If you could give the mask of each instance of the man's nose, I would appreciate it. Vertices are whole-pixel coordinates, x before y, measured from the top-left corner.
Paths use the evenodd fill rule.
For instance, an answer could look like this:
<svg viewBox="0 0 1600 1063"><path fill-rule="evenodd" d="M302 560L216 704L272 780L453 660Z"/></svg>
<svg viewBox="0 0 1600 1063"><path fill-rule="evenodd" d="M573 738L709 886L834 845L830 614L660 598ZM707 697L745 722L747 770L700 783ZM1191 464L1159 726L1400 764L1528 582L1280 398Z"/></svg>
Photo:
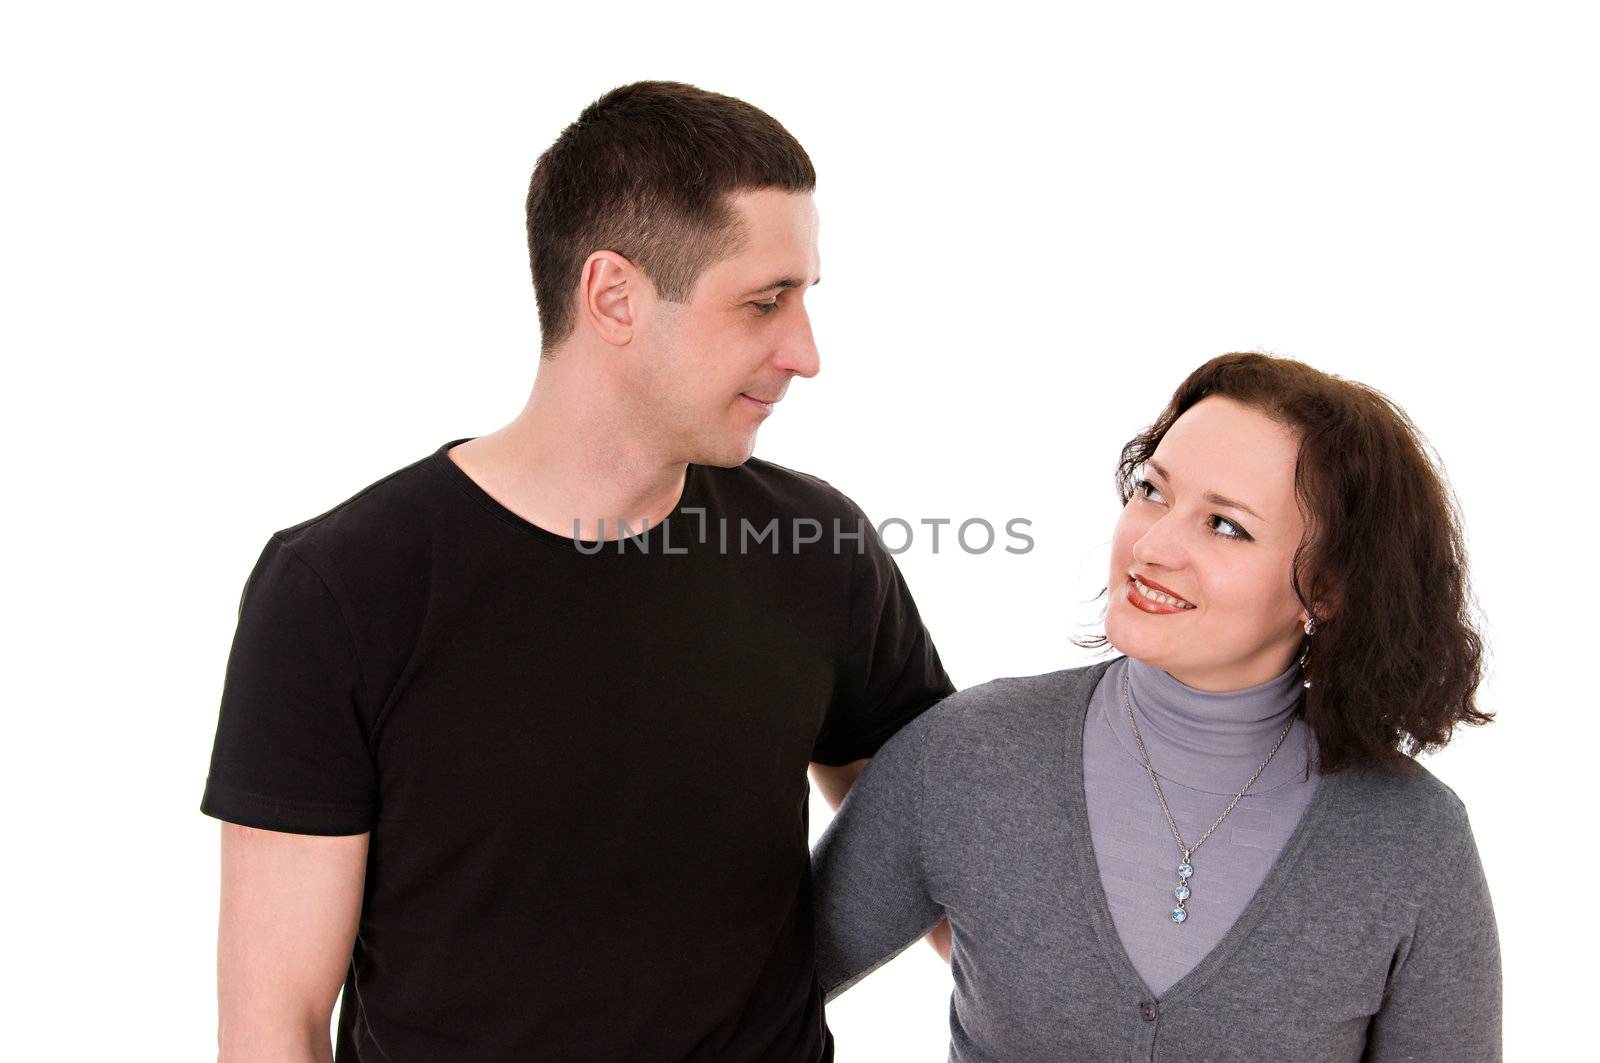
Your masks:
<svg viewBox="0 0 1600 1063"><path fill-rule="evenodd" d="M805 378L814 377L820 370L820 357L814 339L808 314L801 307L789 331L783 338L774 360L776 367Z"/></svg>

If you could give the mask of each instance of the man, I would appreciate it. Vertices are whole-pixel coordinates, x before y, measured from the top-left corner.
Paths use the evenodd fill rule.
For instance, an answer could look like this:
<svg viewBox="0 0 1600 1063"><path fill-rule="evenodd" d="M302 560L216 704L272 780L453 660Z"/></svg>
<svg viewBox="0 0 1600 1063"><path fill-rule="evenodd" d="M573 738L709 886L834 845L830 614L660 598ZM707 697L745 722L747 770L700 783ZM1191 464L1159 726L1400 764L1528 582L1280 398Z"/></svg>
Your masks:
<svg viewBox="0 0 1600 1063"><path fill-rule="evenodd" d="M328 1059L333 1000L343 984L336 1059L817 1060L832 1057L813 965L806 764L835 808L864 762L896 730L952 688L897 569L854 504L822 481L751 458L756 433L793 380L819 371L804 298L819 276L812 166L802 147L771 117L740 101L670 82L625 85L592 104L538 161L526 206L543 353L532 395L514 422L482 438L448 443L320 516L272 535L244 591L202 810L223 820L218 1033L224 1060Z"/></svg>

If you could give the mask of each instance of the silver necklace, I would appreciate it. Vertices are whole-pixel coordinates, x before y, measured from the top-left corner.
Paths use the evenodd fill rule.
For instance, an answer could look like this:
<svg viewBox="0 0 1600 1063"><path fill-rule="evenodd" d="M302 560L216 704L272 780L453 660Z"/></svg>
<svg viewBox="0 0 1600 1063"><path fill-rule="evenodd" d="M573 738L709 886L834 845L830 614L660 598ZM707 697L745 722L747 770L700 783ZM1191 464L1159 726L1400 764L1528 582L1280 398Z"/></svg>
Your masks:
<svg viewBox="0 0 1600 1063"><path fill-rule="evenodd" d="M1151 765L1146 747L1136 720L1131 700L1131 684L1128 670L1124 669L1122 688L1123 699L1144 766L1155 790L1160 805L1175 841L1183 854L1182 862L1177 866L1178 883L1173 892L1177 905L1168 913L1173 924L1182 924L1189 916L1184 906L1191 895L1190 881L1195 872L1192 863L1193 855L1240 802L1267 767L1282 745L1294 722L1293 716L1284 726L1272 750L1239 792L1199 839L1191 846L1184 841L1167 804L1159 778Z"/></svg>

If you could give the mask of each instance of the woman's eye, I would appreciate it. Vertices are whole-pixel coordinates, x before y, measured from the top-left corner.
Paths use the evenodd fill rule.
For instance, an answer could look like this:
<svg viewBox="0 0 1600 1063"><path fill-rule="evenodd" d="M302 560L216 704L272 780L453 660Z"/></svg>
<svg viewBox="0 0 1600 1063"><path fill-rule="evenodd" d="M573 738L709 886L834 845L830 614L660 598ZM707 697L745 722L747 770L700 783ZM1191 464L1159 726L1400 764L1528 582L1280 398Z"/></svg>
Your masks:
<svg viewBox="0 0 1600 1063"><path fill-rule="evenodd" d="M1221 537L1230 539L1247 540L1253 538L1241 526L1230 520L1219 515L1213 515L1210 520L1212 530Z"/></svg>
<svg viewBox="0 0 1600 1063"><path fill-rule="evenodd" d="M1136 479L1134 486L1136 492L1146 499L1159 502L1164 501L1159 491L1154 484L1146 479Z"/></svg>

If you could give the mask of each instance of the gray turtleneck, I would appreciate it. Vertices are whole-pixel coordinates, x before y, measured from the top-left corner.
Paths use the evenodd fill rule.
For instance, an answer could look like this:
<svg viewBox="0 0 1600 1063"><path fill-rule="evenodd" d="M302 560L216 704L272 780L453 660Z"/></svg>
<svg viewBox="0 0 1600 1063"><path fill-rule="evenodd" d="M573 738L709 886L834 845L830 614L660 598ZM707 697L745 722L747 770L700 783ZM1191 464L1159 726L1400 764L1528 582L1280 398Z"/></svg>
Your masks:
<svg viewBox="0 0 1600 1063"><path fill-rule="evenodd" d="M1298 665L1262 685L1218 694L1188 687L1161 670L1124 657L1111 665L1091 697L1083 744L1085 792L1092 841L1113 924L1137 972L1157 995L1174 985L1220 942L1259 888L1309 804L1317 786L1310 731L1294 713L1300 690ZM1284 742L1248 793L1192 857L1183 925L1172 921L1181 855L1138 751L1123 695L1125 678L1144 743L1174 819L1187 844L1194 845L1268 756L1286 724L1294 718Z"/></svg>
<svg viewBox="0 0 1600 1063"><path fill-rule="evenodd" d="M1100 694L1116 694L1121 665L1113 663L1031 677L997 680L949 697L903 728L872 758L813 853L818 978L830 1001L948 916L952 934L951 1059L955 1061L1111 1060L1192 1061L1475 1061L1500 1059L1500 959L1492 907L1465 810L1451 791L1415 762L1391 771L1359 767L1307 779L1305 738L1292 733L1258 787L1194 856L1189 920L1176 926L1169 919L1177 855L1141 768ZM1157 672L1134 671L1133 694L1151 754L1183 830L1198 836L1255 769L1291 693L1289 676L1234 696L1189 691Z"/></svg>

